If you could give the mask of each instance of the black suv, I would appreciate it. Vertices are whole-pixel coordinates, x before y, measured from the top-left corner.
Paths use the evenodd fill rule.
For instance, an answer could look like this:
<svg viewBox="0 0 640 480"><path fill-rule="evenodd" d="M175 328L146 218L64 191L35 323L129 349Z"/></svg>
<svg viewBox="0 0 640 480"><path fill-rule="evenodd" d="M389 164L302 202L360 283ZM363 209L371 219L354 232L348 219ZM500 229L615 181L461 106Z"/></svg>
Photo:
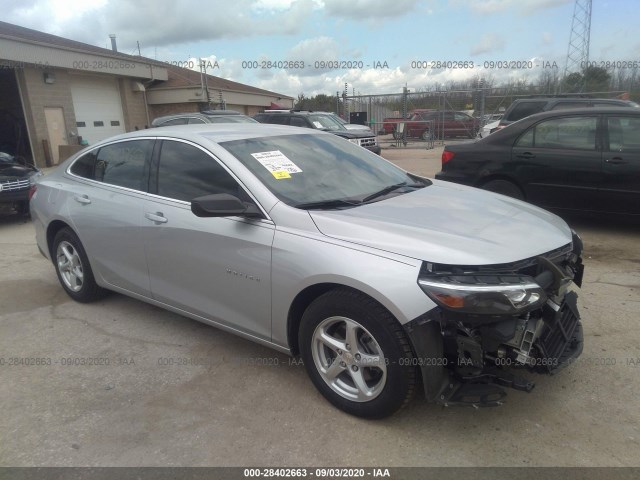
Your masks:
<svg viewBox="0 0 640 480"><path fill-rule="evenodd" d="M35 181L42 173L34 167L20 163L14 156L4 152L0 152L0 212L4 213L13 210L20 214L27 214L29 211L29 200L32 193Z"/></svg>
<svg viewBox="0 0 640 480"><path fill-rule="evenodd" d="M292 110L290 111L283 111L271 112L267 111L257 114L253 118L261 123L285 125L312 128L327 131L344 138L377 154L380 154L381 148L378 144L376 138L370 131L348 130L344 125L333 118L333 114L324 112L302 111Z"/></svg>
<svg viewBox="0 0 640 480"><path fill-rule="evenodd" d="M199 113L188 113L176 114L159 117L154 119L151 125L153 127L192 124L219 123L252 123L256 122L252 118L233 110L206 110Z"/></svg>
<svg viewBox="0 0 640 480"><path fill-rule="evenodd" d="M581 97L539 97L535 98L518 99L513 102L506 111L500 121L498 129L503 128L512 123L528 116L545 111L565 109L596 107L640 107L637 103L631 101L618 99L587 98Z"/></svg>

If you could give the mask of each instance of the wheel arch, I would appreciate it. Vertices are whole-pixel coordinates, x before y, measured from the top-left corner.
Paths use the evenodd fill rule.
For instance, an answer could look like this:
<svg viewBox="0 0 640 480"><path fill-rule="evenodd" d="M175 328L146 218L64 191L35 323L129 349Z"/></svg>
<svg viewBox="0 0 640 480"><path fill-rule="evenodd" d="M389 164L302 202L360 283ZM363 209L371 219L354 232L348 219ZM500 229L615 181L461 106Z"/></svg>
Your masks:
<svg viewBox="0 0 640 480"><path fill-rule="evenodd" d="M474 186L478 188L481 188L488 183L492 181L498 180L502 180L511 183L519 189L522 194L523 199L526 200L527 197L526 192L522 185L516 180L514 178L504 174L490 174L481 178L480 178Z"/></svg>
<svg viewBox="0 0 640 480"><path fill-rule="evenodd" d="M47 249L50 256L52 262L55 262L55 255L53 251L53 244L55 237L59 231L64 228L68 228L75 232L69 224L64 221L56 219L49 223L47 227L46 234Z"/></svg>
<svg viewBox="0 0 640 480"><path fill-rule="evenodd" d="M363 290L345 284L328 282L324 282L307 286L296 295L289 308L287 319L287 340L290 350L293 355L299 354L298 334L302 316L311 303L325 293L338 289L350 290L366 297L377 303L383 308L400 324L401 323L397 316L379 300Z"/></svg>

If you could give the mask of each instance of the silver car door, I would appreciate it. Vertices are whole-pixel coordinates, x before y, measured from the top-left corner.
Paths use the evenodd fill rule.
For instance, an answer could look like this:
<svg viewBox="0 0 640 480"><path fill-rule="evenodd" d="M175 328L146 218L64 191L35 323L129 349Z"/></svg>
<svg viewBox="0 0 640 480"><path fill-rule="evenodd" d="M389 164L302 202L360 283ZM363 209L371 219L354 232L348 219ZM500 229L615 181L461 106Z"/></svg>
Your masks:
<svg viewBox="0 0 640 480"><path fill-rule="evenodd" d="M195 217L190 208L190 200L207 194L224 193L249 197L227 170L203 148L183 141L163 140L153 168L157 175L157 181L152 182L151 191L144 209L145 229L145 244L152 294L156 300L204 318L215 321L267 340L271 339L271 294L270 290L271 250L274 234L274 224L268 220L246 219L240 217L208 218Z"/></svg>
<svg viewBox="0 0 640 480"><path fill-rule="evenodd" d="M136 139L112 143L92 151L79 158L69 169L70 181L67 185L67 205L70 218L88 255L93 270L99 281L142 295L150 296L149 283L141 228L144 202L147 187L149 166L154 139Z"/></svg>

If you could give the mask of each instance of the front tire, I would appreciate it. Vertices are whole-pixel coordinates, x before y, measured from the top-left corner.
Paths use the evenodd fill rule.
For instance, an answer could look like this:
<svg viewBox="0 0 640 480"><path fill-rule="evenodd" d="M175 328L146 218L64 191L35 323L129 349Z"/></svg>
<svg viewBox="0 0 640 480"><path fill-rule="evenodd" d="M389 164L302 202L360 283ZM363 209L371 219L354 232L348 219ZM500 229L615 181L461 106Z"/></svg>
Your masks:
<svg viewBox="0 0 640 480"><path fill-rule="evenodd" d="M101 299L107 291L97 285L86 253L77 235L69 228L62 228L55 236L52 250L54 263L59 281L66 292L71 298L79 302L86 303Z"/></svg>
<svg viewBox="0 0 640 480"><path fill-rule="evenodd" d="M392 414L407 404L414 396L417 380L416 369L413 365L413 355L407 338L400 324L386 309L369 297L349 289L336 289L328 292L313 301L303 315L299 335L299 343L302 357L309 376L316 387L334 406L350 414L367 418L382 418Z"/></svg>
<svg viewBox="0 0 640 480"><path fill-rule="evenodd" d="M433 136L430 130L425 130L421 135L421 139L424 141L429 141L433 139Z"/></svg>

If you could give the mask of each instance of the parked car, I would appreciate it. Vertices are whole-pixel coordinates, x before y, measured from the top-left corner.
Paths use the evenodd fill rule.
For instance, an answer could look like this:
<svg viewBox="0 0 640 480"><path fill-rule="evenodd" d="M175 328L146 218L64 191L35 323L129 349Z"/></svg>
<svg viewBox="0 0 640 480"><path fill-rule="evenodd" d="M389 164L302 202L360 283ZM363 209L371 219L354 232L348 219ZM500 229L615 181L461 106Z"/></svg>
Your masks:
<svg viewBox="0 0 640 480"><path fill-rule="evenodd" d="M438 138L462 136L470 138L475 138L480 128L480 121L463 112L451 111L428 111L414 114L409 121L404 122L403 133L401 133L397 123L394 127L394 138L404 138L413 137L428 140Z"/></svg>
<svg viewBox="0 0 640 480"><path fill-rule="evenodd" d="M219 123L255 123L256 121L250 117L233 110L206 110L199 113L183 113L164 116L154 119L151 125L153 127L168 126L190 124Z"/></svg>
<svg viewBox="0 0 640 480"><path fill-rule="evenodd" d="M499 130L499 120L497 120L490 123L485 124L480 130L478 134L479 138L484 138L498 130Z"/></svg>
<svg viewBox="0 0 640 480"><path fill-rule="evenodd" d="M517 99L508 107L500 121L498 129L503 128L512 123L533 114L545 111L559 110L579 108L608 107L640 107L637 103L628 100L599 98L569 97L533 97L535 98Z"/></svg>
<svg viewBox="0 0 640 480"><path fill-rule="evenodd" d="M380 155L381 149L373 132L369 128L365 131L359 129L355 130L345 129L345 125L336 119L333 113L294 110L289 111L266 111L253 116L258 122L271 124L286 125L316 129L327 131L348 140L350 142L365 148Z"/></svg>
<svg viewBox="0 0 640 480"><path fill-rule="evenodd" d="M21 164L12 154L4 152L0 152L0 212L5 213L10 213L14 211L19 214L29 214L29 200L35 180L42 174L38 169L33 166Z"/></svg>
<svg viewBox="0 0 640 480"><path fill-rule="evenodd" d="M31 204L38 248L52 262L64 291L73 299L85 303L102 297L107 288L220 328L288 354L300 354L311 380L322 394L339 409L364 417L385 417L408 403L420 385L427 399L445 405L496 406L503 401L505 386L530 392L534 384L509 370L513 366L543 374L553 374L579 356L584 341L572 283L582 283L581 242L561 218L525 203L488 192L411 175L374 154L326 132L310 129L250 124L229 126L175 127L128 133L99 143L75 155L38 182Z"/></svg>
<svg viewBox="0 0 640 480"><path fill-rule="evenodd" d="M435 178L482 188L527 201L545 208L611 213L640 214L640 109L619 108L592 108L544 112L527 117L477 142L445 146L442 156L442 169Z"/></svg>

